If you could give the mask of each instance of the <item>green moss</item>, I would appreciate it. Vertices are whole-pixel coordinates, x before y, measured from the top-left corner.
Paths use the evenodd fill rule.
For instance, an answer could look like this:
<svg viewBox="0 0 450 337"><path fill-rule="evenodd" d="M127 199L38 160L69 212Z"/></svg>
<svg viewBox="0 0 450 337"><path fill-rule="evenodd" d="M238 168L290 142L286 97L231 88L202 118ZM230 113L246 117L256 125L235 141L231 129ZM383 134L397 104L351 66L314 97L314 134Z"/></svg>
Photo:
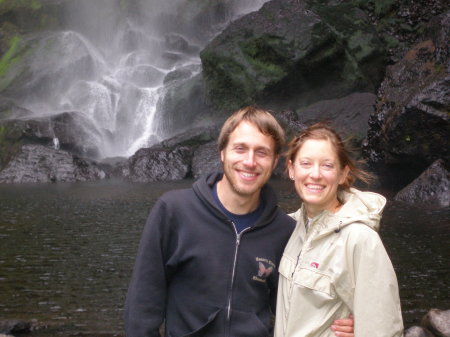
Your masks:
<svg viewBox="0 0 450 337"><path fill-rule="evenodd" d="M265 39L256 39L239 44L245 59L253 68L255 73L257 73L274 81L279 80L287 74L283 67L284 60L276 51L276 49L271 47L271 42L276 44L278 41L269 41L268 37Z"/></svg>
<svg viewBox="0 0 450 337"><path fill-rule="evenodd" d="M231 58L214 53L207 50L201 51L201 57L204 70L204 75L207 85L209 96L215 106L227 109L234 109L244 104L251 104L251 97L254 91L253 80L248 77L245 67Z"/></svg>
<svg viewBox="0 0 450 337"><path fill-rule="evenodd" d="M31 0L31 8L35 10L40 9L42 7L41 3L37 0Z"/></svg>
<svg viewBox="0 0 450 337"><path fill-rule="evenodd" d="M11 39L10 46L9 50L6 52L0 60L0 77L3 77L6 73L9 68L12 64L17 61L17 52L19 49L19 43L20 43L22 39L20 37L16 36Z"/></svg>

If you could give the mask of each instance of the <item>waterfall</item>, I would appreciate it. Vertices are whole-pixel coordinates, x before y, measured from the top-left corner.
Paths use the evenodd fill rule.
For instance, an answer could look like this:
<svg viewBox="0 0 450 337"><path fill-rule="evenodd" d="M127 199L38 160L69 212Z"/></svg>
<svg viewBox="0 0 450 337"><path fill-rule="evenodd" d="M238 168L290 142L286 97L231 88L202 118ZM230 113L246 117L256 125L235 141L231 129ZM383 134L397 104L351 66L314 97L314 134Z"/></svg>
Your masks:
<svg viewBox="0 0 450 337"><path fill-rule="evenodd" d="M165 92L165 77L177 71L188 79L202 71L198 52L231 21L245 14L260 8L266 0L218 0L211 5L202 0L77 0L64 3L64 30L40 36L34 52L33 60L29 66L33 75L27 86L27 93L21 100L21 107L33 112L34 116L49 116L69 112L79 115L86 124L89 136L79 141L90 147L95 147L100 158L132 155L140 148L149 146L167 136L160 126L162 117L157 107ZM205 6L216 6L210 11L204 11L207 15L199 15Z"/></svg>

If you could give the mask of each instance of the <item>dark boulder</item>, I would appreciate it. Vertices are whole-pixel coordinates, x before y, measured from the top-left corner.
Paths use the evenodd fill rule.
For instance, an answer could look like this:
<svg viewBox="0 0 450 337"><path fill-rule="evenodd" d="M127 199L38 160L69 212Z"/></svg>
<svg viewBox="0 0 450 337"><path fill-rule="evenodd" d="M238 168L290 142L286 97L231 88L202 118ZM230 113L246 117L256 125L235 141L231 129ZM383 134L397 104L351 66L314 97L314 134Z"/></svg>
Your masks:
<svg viewBox="0 0 450 337"><path fill-rule="evenodd" d="M190 167L192 155L192 148L184 146L177 146L170 148L158 147L146 148L140 149L123 164L121 168L122 176L130 181L137 182L169 181L185 179L190 171Z"/></svg>
<svg viewBox="0 0 450 337"><path fill-rule="evenodd" d="M217 141L212 141L198 147L195 151L192 160L192 174L194 178L198 178L207 174L214 171L221 170L222 166L218 149Z"/></svg>
<svg viewBox="0 0 450 337"><path fill-rule="evenodd" d="M369 117L373 111L373 107L376 101L376 95L372 93L353 93L342 98L330 100L323 100L298 110L299 119L304 123L308 125L318 122L329 122L338 132L343 139L352 139L352 142L359 148L362 142L365 138L367 134Z"/></svg>
<svg viewBox="0 0 450 337"><path fill-rule="evenodd" d="M75 156L65 151L39 145L28 144L21 147L18 155L14 157L0 173L0 183L37 183L60 182L93 181L105 178L105 173L93 163Z"/></svg>
<svg viewBox="0 0 450 337"><path fill-rule="evenodd" d="M158 145L162 147L187 146L199 146L209 142L217 139L219 132L219 126L211 126L207 127L199 127L189 128L185 131L165 140L164 140Z"/></svg>
<svg viewBox="0 0 450 337"><path fill-rule="evenodd" d="M10 319L12 320L0 320L0 333L8 333L6 334L15 333L27 333L31 332L32 327L35 322L22 320Z"/></svg>
<svg viewBox="0 0 450 337"><path fill-rule="evenodd" d="M441 207L445 208L450 206L450 173L446 168L443 160L437 160L415 180L404 188L395 196L395 200L402 201L411 204L424 205L432 207Z"/></svg>
<svg viewBox="0 0 450 337"><path fill-rule="evenodd" d="M198 126L207 126L217 123L217 117L219 114L212 109L205 92L205 87L202 73L196 73L196 69L182 68L183 69L168 74L165 79L165 86L157 105L157 109L164 117L159 126L163 134L175 134L189 130L193 125Z"/></svg>
<svg viewBox="0 0 450 337"><path fill-rule="evenodd" d="M450 165L450 118L448 112L450 108L450 89L448 41L450 37L450 11L431 22L428 37L406 53L401 61L387 68L386 76L379 90L375 109L369 120L369 128L363 150L365 156L371 163L387 167L397 171L396 175L400 177L412 177L416 176L434 161L440 158L444 160L446 165ZM443 45L443 39L447 44Z"/></svg>
<svg viewBox="0 0 450 337"><path fill-rule="evenodd" d="M253 12L232 23L200 53L208 95L215 105L225 110L233 110L241 106L254 103L275 104L280 110L296 106L305 106L320 100L338 98L357 91L375 92L383 76L385 64L385 51L374 29L363 12L349 3L342 3L330 5L315 4L310 6L303 1L294 0L268 1L258 12Z"/></svg>

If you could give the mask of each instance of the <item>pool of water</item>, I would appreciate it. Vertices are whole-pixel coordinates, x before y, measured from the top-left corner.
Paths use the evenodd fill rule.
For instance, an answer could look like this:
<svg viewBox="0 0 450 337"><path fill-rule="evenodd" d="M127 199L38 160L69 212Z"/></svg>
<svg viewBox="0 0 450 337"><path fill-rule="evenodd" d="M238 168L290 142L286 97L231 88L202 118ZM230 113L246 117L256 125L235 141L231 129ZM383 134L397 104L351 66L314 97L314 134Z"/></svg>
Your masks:
<svg viewBox="0 0 450 337"><path fill-rule="evenodd" d="M33 185L0 185L0 319L35 319L40 323L49 326L45 330L35 332L29 336L123 336L123 304L134 261L141 232L149 211L157 198L166 190L187 187L193 183L190 179L185 181L138 184L115 181L92 183ZM380 233L397 272L400 288L405 326L415 325L430 308L450 309L449 282L450 210L423 210L390 202L384 214ZM271 184L280 192L280 206L287 211L294 211L298 206L298 200L288 181L275 181Z"/></svg>

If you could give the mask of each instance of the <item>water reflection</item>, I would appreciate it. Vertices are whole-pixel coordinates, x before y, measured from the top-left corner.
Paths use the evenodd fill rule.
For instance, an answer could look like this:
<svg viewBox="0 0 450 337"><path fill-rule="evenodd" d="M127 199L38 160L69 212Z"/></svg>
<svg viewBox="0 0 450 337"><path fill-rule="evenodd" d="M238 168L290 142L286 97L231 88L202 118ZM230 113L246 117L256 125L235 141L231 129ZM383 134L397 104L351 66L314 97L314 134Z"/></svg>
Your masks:
<svg viewBox="0 0 450 337"><path fill-rule="evenodd" d="M32 335L39 336L122 336L122 313L125 294L143 225L150 209L158 196L166 190L190 186L192 181L139 184L109 181L99 183L14 186L0 186L0 319L35 319L49 325L50 329ZM449 309L448 261L450 242L450 216L448 211L426 211L393 204L386 209L382 224L381 235L396 269L401 289L402 305L406 327L414 324L431 307ZM289 182L275 182L275 186L280 192L280 204L287 212L296 209L298 201Z"/></svg>

